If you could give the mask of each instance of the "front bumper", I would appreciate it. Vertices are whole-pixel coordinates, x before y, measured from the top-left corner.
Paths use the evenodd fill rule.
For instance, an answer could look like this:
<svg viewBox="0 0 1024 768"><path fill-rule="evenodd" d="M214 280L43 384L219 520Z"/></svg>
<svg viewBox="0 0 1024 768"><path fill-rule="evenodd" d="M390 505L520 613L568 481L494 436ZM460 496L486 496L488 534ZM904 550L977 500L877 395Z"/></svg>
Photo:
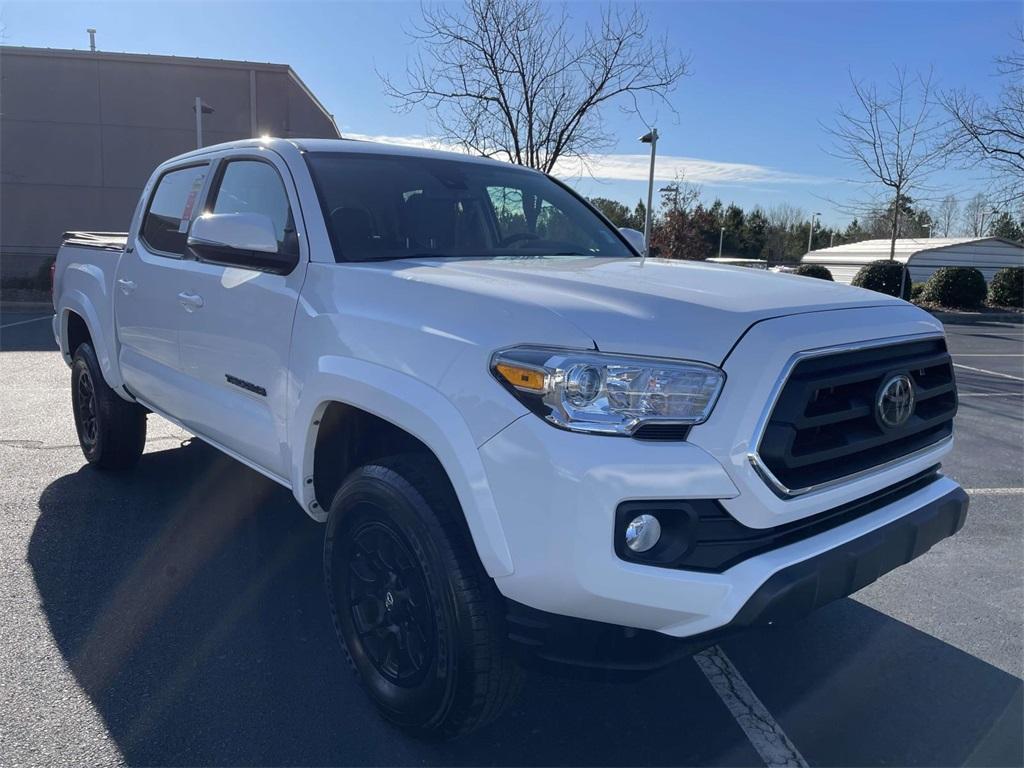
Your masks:
<svg viewBox="0 0 1024 768"><path fill-rule="evenodd" d="M745 628L791 622L834 600L858 591L884 574L920 556L938 542L958 532L965 522L968 506L968 495L959 487L901 517L827 551L777 571L758 588L729 623L719 629L686 638L671 638L655 632L630 630L612 625L557 616L510 602L508 614L510 640L528 650L532 657L546 662L629 673L648 672L712 645L727 636Z"/></svg>
<svg viewBox="0 0 1024 768"><path fill-rule="evenodd" d="M528 414L481 446L481 454L512 557L513 574L495 579L500 592L513 602L550 614L691 638L728 627L768 622L798 614L856 590L958 530L966 512L966 496L956 483L942 476L895 501L821 533L750 557L719 573L677 570L627 562L616 556L613 544L614 511L622 501L652 499L735 498L739 493L724 469L709 453L690 443L657 443L563 432Z"/></svg>

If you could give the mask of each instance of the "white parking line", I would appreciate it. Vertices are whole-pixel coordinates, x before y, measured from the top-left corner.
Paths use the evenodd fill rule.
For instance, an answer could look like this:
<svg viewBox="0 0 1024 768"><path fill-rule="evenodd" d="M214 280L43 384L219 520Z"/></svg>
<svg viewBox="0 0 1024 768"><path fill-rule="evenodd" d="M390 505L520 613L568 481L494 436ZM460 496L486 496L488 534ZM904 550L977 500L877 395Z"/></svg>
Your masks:
<svg viewBox="0 0 1024 768"><path fill-rule="evenodd" d="M807 768L807 763L720 647L716 645L697 654L693 658L768 768Z"/></svg>
<svg viewBox="0 0 1024 768"><path fill-rule="evenodd" d="M33 318L26 320L19 321L11 323L0 325L0 329L8 328L26 324L40 321L41 320L48 320L53 316L49 315L45 315L45 316Z"/></svg>
<svg viewBox="0 0 1024 768"><path fill-rule="evenodd" d="M954 363L954 366L960 368L993 376L1024 382L1024 378L1004 373L991 371L984 369L972 367L957 363Z"/></svg>
<svg viewBox="0 0 1024 768"><path fill-rule="evenodd" d="M987 495L1004 496L1024 494L1024 487L1009 487L1007 488L969 488L964 490L969 494L974 495Z"/></svg>
<svg viewBox="0 0 1024 768"><path fill-rule="evenodd" d="M984 393L965 393L961 392L957 394L959 398L970 397L1019 397L1024 396L1024 392L1006 392Z"/></svg>

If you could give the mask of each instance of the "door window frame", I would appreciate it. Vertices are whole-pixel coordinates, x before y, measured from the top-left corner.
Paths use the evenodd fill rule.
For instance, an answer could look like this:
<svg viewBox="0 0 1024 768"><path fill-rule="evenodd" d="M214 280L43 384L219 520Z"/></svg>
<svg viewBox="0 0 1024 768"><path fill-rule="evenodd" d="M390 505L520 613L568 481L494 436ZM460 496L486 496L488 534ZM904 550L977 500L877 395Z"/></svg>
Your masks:
<svg viewBox="0 0 1024 768"><path fill-rule="evenodd" d="M281 277L293 274L295 270L304 260L308 260L308 250L302 213L297 194L294 189L294 179L290 186L277 162L269 156L254 152L251 148L226 152L214 158L212 172L201 201L201 213L212 213L225 171L230 163L241 161L253 161L263 163L269 166L275 171L285 193L288 203L296 236L296 242L298 250L296 267ZM222 266L231 266L263 272L267 271L255 265L240 267L236 264L226 265L220 262L197 256L198 262ZM287 172L287 167L282 158L281 163Z"/></svg>

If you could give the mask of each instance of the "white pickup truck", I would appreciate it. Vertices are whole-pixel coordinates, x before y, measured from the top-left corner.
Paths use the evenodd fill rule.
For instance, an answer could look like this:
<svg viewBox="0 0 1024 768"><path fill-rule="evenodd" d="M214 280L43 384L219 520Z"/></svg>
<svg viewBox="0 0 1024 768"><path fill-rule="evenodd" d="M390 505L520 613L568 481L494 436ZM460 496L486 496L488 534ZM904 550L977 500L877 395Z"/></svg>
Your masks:
<svg viewBox="0 0 1024 768"><path fill-rule="evenodd" d="M523 660L636 672L652 670L740 628L793 619L860 588L960 530L968 497L938 466L950 448L958 393L940 322L902 300L825 281L694 262L641 258L639 233L617 230L569 188L544 174L495 161L352 141L266 139L212 146L166 161L147 183L127 234L68 233L55 268L53 330L72 373L72 402L82 450L97 469L127 469L143 454L147 414L156 413L284 486L312 518L326 523L324 562L329 610L351 665L384 716L415 731L455 735L495 718L516 688Z"/></svg>

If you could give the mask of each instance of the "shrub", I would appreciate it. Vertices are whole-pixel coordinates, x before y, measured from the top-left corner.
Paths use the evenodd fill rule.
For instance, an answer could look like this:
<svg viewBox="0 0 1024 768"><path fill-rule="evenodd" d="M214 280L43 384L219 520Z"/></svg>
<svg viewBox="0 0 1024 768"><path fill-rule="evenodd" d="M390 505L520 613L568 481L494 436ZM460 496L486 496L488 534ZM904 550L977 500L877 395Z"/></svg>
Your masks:
<svg viewBox="0 0 1024 768"><path fill-rule="evenodd" d="M908 273L904 279L906 268L901 262L886 259L872 262L862 267L852 280L852 285L876 291L894 296L899 296L901 284L903 287L903 294L900 298L909 299L911 294L911 281Z"/></svg>
<svg viewBox="0 0 1024 768"><path fill-rule="evenodd" d="M922 298L923 292L925 287L925 283L913 283L911 290L911 300L915 302L920 301Z"/></svg>
<svg viewBox="0 0 1024 768"><path fill-rule="evenodd" d="M987 288L983 275L978 269L971 267L941 267L935 271L926 283L922 296L922 300L943 306L956 308L971 309L980 307L986 298Z"/></svg>
<svg viewBox="0 0 1024 768"><path fill-rule="evenodd" d="M1024 307L1024 267L1008 267L998 270L995 274L989 286L988 303L995 306Z"/></svg>
<svg viewBox="0 0 1024 768"><path fill-rule="evenodd" d="M824 266L816 264L802 264L795 269L794 274L821 279L829 281L833 281L833 277L830 271Z"/></svg>

